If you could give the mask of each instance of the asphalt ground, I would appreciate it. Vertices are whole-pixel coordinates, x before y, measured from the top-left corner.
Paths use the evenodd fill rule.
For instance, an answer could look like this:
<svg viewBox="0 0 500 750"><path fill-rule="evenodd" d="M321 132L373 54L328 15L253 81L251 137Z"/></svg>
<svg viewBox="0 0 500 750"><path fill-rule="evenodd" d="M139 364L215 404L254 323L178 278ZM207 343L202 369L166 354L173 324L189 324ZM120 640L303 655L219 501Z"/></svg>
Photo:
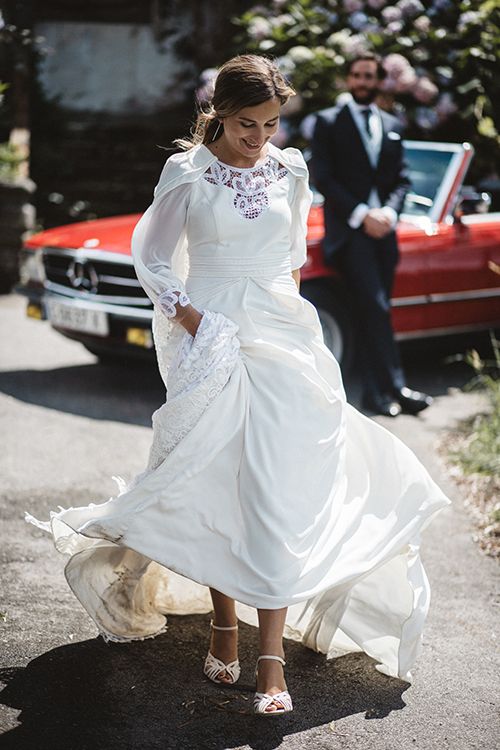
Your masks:
<svg viewBox="0 0 500 750"><path fill-rule="evenodd" d="M241 625L240 656L244 669L237 689L221 689L204 679L201 670L208 642L210 616L169 617L168 632L154 639L128 644L106 644L65 583L62 559L45 533L24 522L24 510L46 519L51 508L105 501L115 490L112 474L130 477L143 469L149 448L151 412L163 401L164 391L154 367L142 365L103 366L77 343L64 339L43 323L25 319L23 300L11 294L0 298L0 413L2 418L0 464L0 560L0 748L20 750L251 749L257 750L354 748L361 750L498 748L498 707L500 691L497 627L499 608L497 566L475 546L459 489L450 480L436 450L441 434L485 406L480 395L459 390L471 377L465 365L443 363L449 348L410 347L403 350L409 384L434 394L436 403L418 417L377 418L410 445L453 501L425 532L422 553L432 588L431 609L412 685L377 673L371 658L355 653L331 661L295 643L286 642L287 680L296 707L292 715L262 720L250 714L257 643L255 628ZM357 381L353 376L346 385L352 401L357 402Z"/></svg>

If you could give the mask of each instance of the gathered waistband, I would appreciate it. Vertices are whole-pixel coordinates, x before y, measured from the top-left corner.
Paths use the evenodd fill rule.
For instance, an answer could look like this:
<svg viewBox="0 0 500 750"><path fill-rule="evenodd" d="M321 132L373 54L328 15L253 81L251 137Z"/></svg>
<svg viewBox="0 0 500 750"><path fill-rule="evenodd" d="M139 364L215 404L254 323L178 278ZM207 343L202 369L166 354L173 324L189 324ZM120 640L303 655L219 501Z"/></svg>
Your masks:
<svg viewBox="0 0 500 750"><path fill-rule="evenodd" d="M288 257L278 260L274 258L253 258L231 257L225 256L224 258L212 259L210 261L190 258L188 277L205 277L228 278L253 277L273 277L282 275L291 272L291 259Z"/></svg>

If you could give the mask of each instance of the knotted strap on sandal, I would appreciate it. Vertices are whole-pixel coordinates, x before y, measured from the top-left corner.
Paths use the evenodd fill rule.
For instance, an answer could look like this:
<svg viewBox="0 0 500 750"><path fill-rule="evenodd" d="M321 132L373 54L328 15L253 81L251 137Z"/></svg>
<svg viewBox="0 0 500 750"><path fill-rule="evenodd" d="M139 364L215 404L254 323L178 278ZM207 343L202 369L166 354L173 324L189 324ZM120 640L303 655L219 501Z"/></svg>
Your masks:
<svg viewBox="0 0 500 750"><path fill-rule="evenodd" d="M209 651L205 660L203 672L210 680L217 684L224 685L228 685L236 683L240 676L241 671L240 667L239 660L237 659L227 664L217 658ZM211 621L210 625L213 630L222 631L233 631L238 629L238 625L225 627L217 626ZM225 680L219 678L225 673L231 679Z"/></svg>
<svg viewBox="0 0 500 750"><path fill-rule="evenodd" d="M253 707L255 714L266 716L273 716L280 715L293 711L293 706L291 696L287 690L272 695L268 693L255 692ZM274 660L280 662L284 667L286 663L285 660L278 656L270 655L262 655L258 657L255 673L257 676L259 660ZM267 710L274 704L274 710Z"/></svg>

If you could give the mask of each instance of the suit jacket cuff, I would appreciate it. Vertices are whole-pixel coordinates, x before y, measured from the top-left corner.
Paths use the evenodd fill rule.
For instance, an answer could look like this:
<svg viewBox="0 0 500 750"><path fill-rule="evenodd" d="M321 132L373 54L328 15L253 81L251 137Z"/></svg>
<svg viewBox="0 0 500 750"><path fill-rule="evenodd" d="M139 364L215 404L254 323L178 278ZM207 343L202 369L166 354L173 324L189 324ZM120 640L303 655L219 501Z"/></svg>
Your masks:
<svg viewBox="0 0 500 750"><path fill-rule="evenodd" d="M351 228L356 229L360 227L364 219L369 212L369 208L367 204L362 203L358 204L352 212L348 220L348 223Z"/></svg>

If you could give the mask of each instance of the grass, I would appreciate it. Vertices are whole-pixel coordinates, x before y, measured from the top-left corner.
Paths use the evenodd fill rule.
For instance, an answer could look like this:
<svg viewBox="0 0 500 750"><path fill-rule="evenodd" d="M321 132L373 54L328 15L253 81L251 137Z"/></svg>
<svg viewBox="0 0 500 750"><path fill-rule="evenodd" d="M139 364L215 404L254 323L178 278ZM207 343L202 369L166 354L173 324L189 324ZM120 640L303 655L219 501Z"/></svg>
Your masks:
<svg viewBox="0 0 500 750"><path fill-rule="evenodd" d="M474 375L465 390L481 390L487 398L488 407L485 412L461 423L455 432L446 439L446 447L449 458L456 468L454 475L456 480L463 485L467 495L466 506L473 517L477 531L475 536L481 547L489 555L500 558L500 342L490 333L493 356L488 360L483 360L475 350L453 357L452 361L464 361L474 370Z"/></svg>
<svg viewBox="0 0 500 750"><path fill-rule="evenodd" d="M490 476L500 476L500 342L491 336L494 355L494 359L490 361L483 361L475 350L470 351L463 357L464 361L472 367L475 372L475 376L467 386L468 390L481 389L487 397L490 408L487 413L477 415L472 422L470 434L466 445L451 457L460 464L465 473L478 473Z"/></svg>

